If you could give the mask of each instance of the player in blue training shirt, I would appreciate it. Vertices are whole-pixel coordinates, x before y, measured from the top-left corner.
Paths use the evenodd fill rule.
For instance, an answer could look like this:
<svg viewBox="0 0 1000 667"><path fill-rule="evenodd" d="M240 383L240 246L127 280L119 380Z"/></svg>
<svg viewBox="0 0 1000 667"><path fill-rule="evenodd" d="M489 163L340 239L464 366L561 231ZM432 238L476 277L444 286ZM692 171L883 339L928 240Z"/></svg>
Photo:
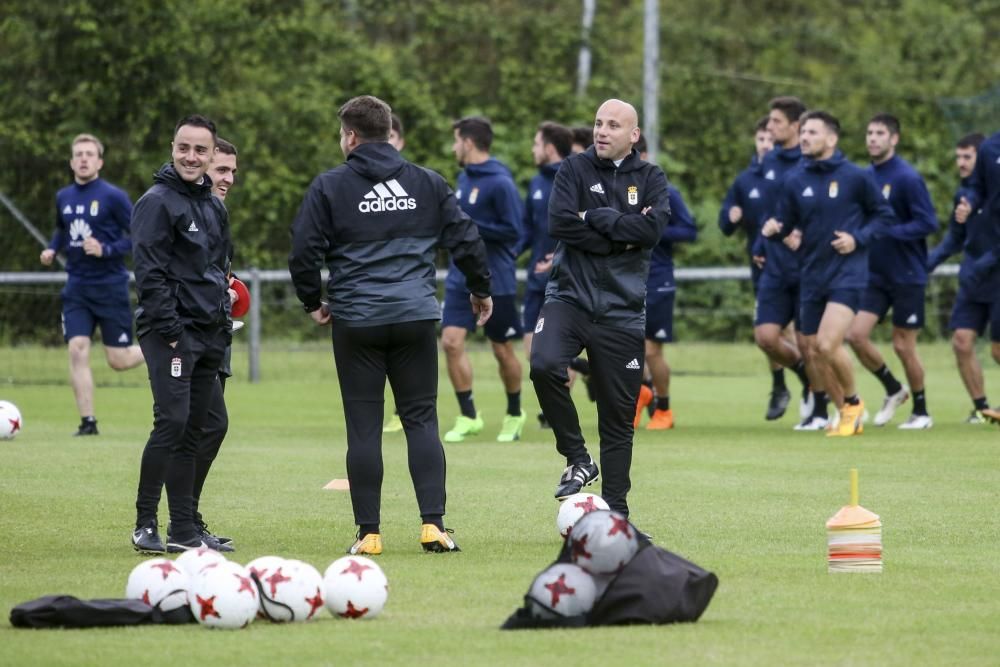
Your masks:
<svg viewBox="0 0 1000 667"><path fill-rule="evenodd" d="M862 433L864 405L856 391L851 360L843 344L868 282L868 248L892 220L892 211L878 190L870 174L849 162L837 148L840 126L836 118L824 111L813 111L803 115L800 142L805 163L784 180L779 200L777 220L767 220L761 232L771 240L783 239L802 256L799 329L810 349L810 361L815 364L814 377L821 383L816 390L824 390L835 383L843 395L839 425L827 433L832 436L850 436Z"/></svg>
<svg viewBox="0 0 1000 667"><path fill-rule="evenodd" d="M516 304L516 249L521 236L523 204L509 169L489 154L494 134L490 122L483 117L467 117L454 122L454 152L463 170L459 175L455 195L463 211L474 221L485 244L490 267L494 312L483 329L490 340L507 396L507 410L496 441L509 442L519 439L526 419L520 405L522 368L512 342L522 337L521 319ZM484 426L483 416L477 411L472 394L473 382L472 366L465 347L467 334L476 330L476 318L472 310L465 278L452 261L446 280L441 339L450 378L461 410L454 426L444 436L445 442L462 442L467 436L479 434Z"/></svg>
<svg viewBox="0 0 1000 667"><path fill-rule="evenodd" d="M924 181L918 172L894 151L901 135L898 118L888 114L877 114L867 125L866 144L872 164L869 168L882 195L889 203L895 215L893 223L886 228L884 237L874 241L869 251L869 283L847 338L862 365L876 376L885 388L886 398L873 420L876 426L883 426L891 420L897 408L909 398L911 390L914 401L912 415L898 427L904 429L927 429L934 424L927 410L924 383L924 370L916 349L917 337L924 323L924 301L928 278L926 237L938 229L936 214ZM902 363L909 387L904 386L895 378L870 338L872 330L892 308L892 347Z"/></svg>
<svg viewBox="0 0 1000 667"><path fill-rule="evenodd" d="M99 325L108 365L117 372L129 369L144 363L140 347L133 344L132 315L129 297L129 274L123 259L132 251L129 233L132 204L123 191L100 178L100 171L103 166L103 144L91 134L80 134L73 139L70 165L76 182L59 191L56 197L57 213L55 230L49 245L40 255L42 265L51 265L57 253L65 253L68 280L61 294L63 305L62 314L64 338L68 344L71 383L81 421L75 436L98 435L94 406L94 385L89 360L92 334Z"/></svg>

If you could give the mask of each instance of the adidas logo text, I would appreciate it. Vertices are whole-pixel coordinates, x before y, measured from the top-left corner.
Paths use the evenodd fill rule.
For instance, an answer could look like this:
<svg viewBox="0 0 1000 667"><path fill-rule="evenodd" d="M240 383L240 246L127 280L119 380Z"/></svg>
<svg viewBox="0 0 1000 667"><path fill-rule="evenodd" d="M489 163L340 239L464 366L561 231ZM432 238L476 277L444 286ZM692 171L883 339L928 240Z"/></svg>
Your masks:
<svg viewBox="0 0 1000 667"><path fill-rule="evenodd" d="M364 200L359 203L358 210L363 213L401 211L415 209L416 205L415 199L409 196L395 178L383 183L376 184L371 191L364 195Z"/></svg>
<svg viewBox="0 0 1000 667"><path fill-rule="evenodd" d="M591 192L594 192L598 194L604 195L605 192L601 183L598 183L593 185L589 188Z"/></svg>
<svg viewBox="0 0 1000 667"><path fill-rule="evenodd" d="M626 364L625 368L632 370L639 370L640 366L638 361L635 357L631 361Z"/></svg>

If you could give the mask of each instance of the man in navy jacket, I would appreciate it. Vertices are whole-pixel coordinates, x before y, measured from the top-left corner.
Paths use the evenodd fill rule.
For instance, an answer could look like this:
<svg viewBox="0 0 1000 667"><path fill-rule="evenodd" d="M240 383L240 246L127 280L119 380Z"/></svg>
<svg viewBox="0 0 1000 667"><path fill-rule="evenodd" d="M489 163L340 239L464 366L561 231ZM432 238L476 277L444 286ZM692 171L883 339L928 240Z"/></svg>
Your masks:
<svg viewBox="0 0 1000 667"><path fill-rule="evenodd" d="M860 362L879 379L886 391L886 396L872 423L881 427L891 420L897 408L913 393L914 403L912 414L899 428L904 429L928 429L934 424L926 408L923 367L916 350L917 336L924 323L925 290L928 278L926 237L938 229L936 214L924 181L914 168L894 151L901 135L898 118L888 114L878 114L871 119L867 127L866 144L872 163L869 168L883 197L888 201L894 213L893 223L886 228L884 237L873 242L869 252L869 283L863 295L858 313L848 333L848 340ZM909 387L904 386L895 378L871 339L871 333L877 323L884 318L892 308L892 345L903 366Z"/></svg>
<svg viewBox="0 0 1000 667"><path fill-rule="evenodd" d="M856 391L851 360L844 347L844 339L859 306L862 293L868 282L868 248L891 220L892 212L868 173L847 161L837 149L840 127L836 118L824 111L813 111L803 115L800 143L806 163L784 180L779 200L777 220L767 220L761 233L775 242L782 240L802 255L799 325L816 365L816 377L827 384L836 383L844 395L839 426L829 431L828 435L849 436L861 433L864 405Z"/></svg>

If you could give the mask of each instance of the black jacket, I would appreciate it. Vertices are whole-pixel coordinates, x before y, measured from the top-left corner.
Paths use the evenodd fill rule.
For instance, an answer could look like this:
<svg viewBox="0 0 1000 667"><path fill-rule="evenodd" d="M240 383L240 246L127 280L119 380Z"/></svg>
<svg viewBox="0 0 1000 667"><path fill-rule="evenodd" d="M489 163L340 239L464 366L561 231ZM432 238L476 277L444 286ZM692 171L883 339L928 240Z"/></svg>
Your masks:
<svg viewBox="0 0 1000 667"><path fill-rule="evenodd" d="M206 331L228 327L230 307L226 269L232 252L227 211L221 201L211 194L211 182L207 177L198 185L187 183L178 176L172 164L167 163L154 175L154 184L134 206L131 225L136 285L139 306L136 312L137 329L140 336L152 329L169 342L177 340L188 325Z"/></svg>
<svg viewBox="0 0 1000 667"><path fill-rule="evenodd" d="M431 170L406 162L389 143L362 143L350 153L345 164L317 176L309 187L293 224L289 267L298 298L308 312L320 308L322 295L320 267L324 260L329 269L328 296L331 315L342 322L365 326L440 318L440 309L436 298L435 257L438 246L450 251L455 263L466 277L470 291L480 296L490 295L490 277L485 248L475 224L461 210L454 195L442 177Z"/></svg>
<svg viewBox="0 0 1000 667"><path fill-rule="evenodd" d="M599 158L592 148L564 160L556 176L549 205L549 229L551 237L558 241L551 277L546 288L546 301L554 300L566 302L582 309L596 322L632 329L643 329L645 322L645 292L651 249L658 243L670 217L667 179L659 167L640 159L634 149L617 168L612 161ZM645 207L652 207L646 214L641 213Z"/></svg>

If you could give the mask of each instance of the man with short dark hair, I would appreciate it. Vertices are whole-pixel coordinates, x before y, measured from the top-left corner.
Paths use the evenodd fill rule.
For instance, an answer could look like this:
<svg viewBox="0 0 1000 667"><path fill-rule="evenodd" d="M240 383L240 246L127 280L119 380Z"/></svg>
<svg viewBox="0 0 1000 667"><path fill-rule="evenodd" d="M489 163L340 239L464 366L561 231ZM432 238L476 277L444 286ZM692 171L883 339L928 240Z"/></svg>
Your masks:
<svg viewBox="0 0 1000 667"><path fill-rule="evenodd" d="M388 143L394 147L398 151L402 151L405 147L404 128L401 120L394 112L391 116L391 128L389 136Z"/></svg>
<svg viewBox="0 0 1000 667"><path fill-rule="evenodd" d="M499 443L519 440L527 418L521 408L522 367L512 343L524 335L517 305L516 252L521 235L523 204L509 168L489 154L493 138L491 122L484 117L465 117L453 123L454 142L453 151L463 171L459 174L455 196L464 212L474 221L485 244L490 266L494 314L484 328L498 364L498 371L507 396L507 410L496 438ZM466 305L470 296L463 274L452 262L445 283L445 297L442 318L441 342L445 353L449 377L454 388L460 411L453 426L444 436L445 442L460 442L483 431L485 420L476 407L473 395L473 368L465 347L467 335L476 331L477 326Z"/></svg>
<svg viewBox="0 0 1000 667"><path fill-rule="evenodd" d="M892 115L883 113L872 117L867 126L866 145L872 163L869 168L883 197L888 201L895 215L883 238L874 241L869 251L869 283L863 294L858 312L846 337L862 365L878 378L887 392L882 407L874 416L873 425L883 426L891 420L897 408L907 400L912 392L914 403L911 416L898 427L907 430L931 428L933 421L927 410L924 383L924 370L917 352L917 337L924 323L925 290L928 278L926 237L938 230L937 218L928 190L920 174L895 151L901 134L899 120ZM892 337L893 349L903 365L909 387L901 384L888 368L882 356L871 340L871 332L877 324L892 308Z"/></svg>
<svg viewBox="0 0 1000 667"><path fill-rule="evenodd" d="M802 255L802 277L798 327L809 347L818 392L835 382L844 395L839 424L827 433L832 436L852 436L862 433L864 405L857 393L850 358L842 344L860 303L861 295L868 282L868 248L891 219L892 211L878 190L871 175L848 161L837 148L840 130L839 121L826 111L812 111L802 116L800 144L805 163L785 178L780 193L776 219L768 219L761 233L777 242L783 240Z"/></svg>
<svg viewBox="0 0 1000 667"><path fill-rule="evenodd" d="M579 126L571 128L573 138L571 148L571 153L574 154L583 152L593 145L593 126Z"/></svg>
<svg viewBox="0 0 1000 667"><path fill-rule="evenodd" d="M94 386L89 360L92 334L99 325L108 366L117 371L130 369L143 363L142 352L132 339L132 314L129 296L129 275L123 259L131 250L129 231L132 203L122 190L100 178L104 149L103 144L92 134L79 134L72 140L70 166L74 175L74 183L59 191L56 197L56 227L49 245L40 255L40 263L50 267L58 252L66 252L68 279L61 293L63 333L70 359L70 379L81 421L75 436L97 435L98 431L93 402Z"/></svg>
<svg viewBox="0 0 1000 667"><path fill-rule="evenodd" d="M670 216L668 183L660 167L641 160L633 147L639 137L638 116L632 104L610 98L597 109L593 132L594 145L585 152L567 157L556 176L549 207L550 234L558 243L544 304L534 334L530 372L540 404L554 431L557 450L567 463L554 495L561 500L595 482L600 471L587 449L577 413L567 386L567 366L585 348L595 377L601 467L605 475L602 494L611 508L628 515L627 495L631 487L630 472L634 430L632 420L643 372L646 281L652 249L660 240Z"/></svg>
<svg viewBox="0 0 1000 667"><path fill-rule="evenodd" d="M446 249L465 278L471 296L465 305L478 325L485 324L493 311L486 251L476 227L462 211L443 177L430 170L407 162L389 142L390 108L383 100L367 95L351 99L339 109L341 146L347 162L313 179L293 224L289 267L297 296L316 324L332 324L333 347L347 430L347 467L357 538L347 553L367 555L381 554L380 505L383 474L381 443L385 383L388 378L406 435L411 473L422 523L420 541L425 552L460 551L442 522L445 511L445 455L438 432L437 407L438 380L436 326L440 313L436 296L435 259L438 247ZM323 302L320 264L325 260L329 269L328 304Z"/></svg>
<svg viewBox="0 0 1000 667"><path fill-rule="evenodd" d="M139 340L147 363L153 399L154 425L142 457L136 505L137 519L131 542L136 550L147 552L179 552L201 547L220 549L221 544L211 536L201 532L196 524L193 503L197 436L206 425L210 398L219 381L218 372L231 335L230 301L227 268L232 255L228 214L223 204L212 195L212 181L207 175L216 147L215 123L201 115L190 115L177 122L172 143L172 161L164 165L154 177L154 184L136 204L132 220L136 286L139 303L136 317ZM165 548L157 531L157 505L165 483L170 513L171 534Z"/></svg>

